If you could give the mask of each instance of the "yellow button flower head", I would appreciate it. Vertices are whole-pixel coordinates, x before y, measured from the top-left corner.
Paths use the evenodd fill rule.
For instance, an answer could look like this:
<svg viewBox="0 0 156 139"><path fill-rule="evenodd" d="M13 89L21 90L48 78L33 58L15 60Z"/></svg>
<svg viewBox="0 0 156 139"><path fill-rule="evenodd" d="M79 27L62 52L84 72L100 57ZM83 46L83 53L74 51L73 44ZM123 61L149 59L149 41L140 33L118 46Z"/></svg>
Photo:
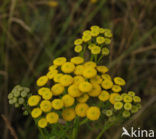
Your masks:
<svg viewBox="0 0 156 139"><path fill-rule="evenodd" d="M96 63L92 61L89 61L85 63L84 66L86 67L90 67L95 68L96 67Z"/></svg>
<svg viewBox="0 0 156 139"><path fill-rule="evenodd" d="M83 35L82 38L83 41L86 42L90 41L91 39L91 35Z"/></svg>
<svg viewBox="0 0 156 139"><path fill-rule="evenodd" d="M40 104L40 107L43 112L49 112L51 110L52 106L51 107L51 102L47 100L43 100Z"/></svg>
<svg viewBox="0 0 156 139"><path fill-rule="evenodd" d="M62 73L58 73L54 75L54 79L53 80L58 83L59 81L60 83L61 77L64 75Z"/></svg>
<svg viewBox="0 0 156 139"><path fill-rule="evenodd" d="M62 116L65 121L72 121L75 117L76 116L75 111L73 108L66 108L68 109L64 109L62 113Z"/></svg>
<svg viewBox="0 0 156 139"><path fill-rule="evenodd" d="M138 110L139 110L137 106L132 106L131 112L134 113L138 112Z"/></svg>
<svg viewBox="0 0 156 139"><path fill-rule="evenodd" d="M75 67L75 65L74 64L70 62L68 62L64 63L61 67L61 70L65 73L70 73L74 71Z"/></svg>
<svg viewBox="0 0 156 139"><path fill-rule="evenodd" d="M105 80L111 80L111 76L108 74L102 74L101 77Z"/></svg>
<svg viewBox="0 0 156 139"><path fill-rule="evenodd" d="M83 43L82 39L77 39L74 41L74 45L81 45Z"/></svg>
<svg viewBox="0 0 156 139"><path fill-rule="evenodd" d="M112 34L110 30L106 30L104 33L105 37L107 37L111 38L112 36Z"/></svg>
<svg viewBox="0 0 156 139"><path fill-rule="evenodd" d="M80 65L76 66L74 73L77 75L82 75L83 74L84 66L83 65Z"/></svg>
<svg viewBox="0 0 156 139"><path fill-rule="evenodd" d="M100 29L100 27L96 25L90 27L91 30L95 30L99 31Z"/></svg>
<svg viewBox="0 0 156 139"><path fill-rule="evenodd" d="M114 80L115 84L123 86L126 84L125 80L120 77L115 77Z"/></svg>
<svg viewBox="0 0 156 139"><path fill-rule="evenodd" d="M84 62L84 58L83 58L79 56L71 58L71 62L75 64L82 64Z"/></svg>
<svg viewBox="0 0 156 139"><path fill-rule="evenodd" d="M62 99L65 107L69 107L73 105L75 101L75 99L71 96L67 94L63 96Z"/></svg>
<svg viewBox="0 0 156 139"><path fill-rule="evenodd" d="M117 93L121 91L123 89L121 87L117 85L113 85L112 90L113 92Z"/></svg>
<svg viewBox="0 0 156 139"><path fill-rule="evenodd" d="M98 96L99 100L103 101L103 102L108 100L110 96L108 91L102 91L100 95Z"/></svg>
<svg viewBox="0 0 156 139"><path fill-rule="evenodd" d="M66 62L66 58L64 57L58 57L60 58L56 58L53 62L54 65L59 66L60 66Z"/></svg>
<svg viewBox="0 0 156 139"><path fill-rule="evenodd" d="M33 118L37 118L42 114L42 110L39 108L34 108L31 113L31 114Z"/></svg>
<svg viewBox="0 0 156 139"><path fill-rule="evenodd" d="M123 97L123 101L126 103L128 103L132 102L132 97L128 95L126 95Z"/></svg>
<svg viewBox="0 0 156 139"><path fill-rule="evenodd" d="M89 30L85 30L83 33L84 36L88 36L87 35L91 36L91 31Z"/></svg>
<svg viewBox="0 0 156 139"><path fill-rule="evenodd" d="M96 76L97 74L97 72L95 68L89 67L88 68L86 67L83 72L83 76L86 78L92 78Z"/></svg>
<svg viewBox="0 0 156 139"><path fill-rule="evenodd" d="M44 86L48 81L48 77L46 76L41 76L37 81L37 83L36 81L37 86Z"/></svg>
<svg viewBox="0 0 156 139"><path fill-rule="evenodd" d="M82 92L90 92L92 89L92 84L86 81L82 82L79 84L79 90Z"/></svg>
<svg viewBox="0 0 156 139"><path fill-rule="evenodd" d="M110 103L114 104L116 101L115 100L116 96L120 95L117 93L113 93L111 94L109 99Z"/></svg>
<svg viewBox="0 0 156 139"><path fill-rule="evenodd" d="M42 98L46 100L48 100L52 98L52 93L48 87L47 92L46 90L43 94L42 92Z"/></svg>
<svg viewBox="0 0 156 139"><path fill-rule="evenodd" d="M121 99L123 99L121 95L117 95L116 97L115 95L115 102L119 102L123 100Z"/></svg>
<svg viewBox="0 0 156 139"><path fill-rule="evenodd" d="M138 96L134 96L133 99L133 101L137 103L141 102L141 98Z"/></svg>
<svg viewBox="0 0 156 139"><path fill-rule="evenodd" d="M101 84L103 88L107 90L107 89L111 89L113 85L113 82L110 80L104 80Z"/></svg>
<svg viewBox="0 0 156 139"><path fill-rule="evenodd" d="M135 92L133 91L128 91L128 95L129 95L133 97L135 96Z"/></svg>
<svg viewBox="0 0 156 139"><path fill-rule="evenodd" d="M79 83L80 83L84 81L85 81L84 77L80 76L75 76L74 79L74 84L79 85Z"/></svg>
<svg viewBox="0 0 156 139"><path fill-rule="evenodd" d="M102 49L102 55L106 56L109 55L109 49L105 47L103 48Z"/></svg>
<svg viewBox="0 0 156 139"><path fill-rule="evenodd" d="M41 128L45 128L47 125L47 120L45 118L41 118L38 122L38 126Z"/></svg>
<svg viewBox="0 0 156 139"><path fill-rule="evenodd" d="M124 118L128 118L130 116L130 112L128 111L124 111L122 114L122 115Z"/></svg>
<svg viewBox="0 0 156 139"><path fill-rule="evenodd" d="M90 81L93 85L93 83L96 84L101 84L102 82L102 78L98 75L90 79Z"/></svg>
<svg viewBox="0 0 156 139"><path fill-rule="evenodd" d="M126 96L127 96L127 93L122 93L121 95L122 99Z"/></svg>
<svg viewBox="0 0 156 139"><path fill-rule="evenodd" d="M59 110L63 108L63 100L61 99L54 99L52 102L52 107L57 110Z"/></svg>
<svg viewBox="0 0 156 139"><path fill-rule="evenodd" d="M47 114L46 117L47 122L49 122L51 124L57 123L59 118L58 114L54 112L51 112Z"/></svg>
<svg viewBox="0 0 156 139"><path fill-rule="evenodd" d="M50 91L50 89L46 87L43 87L38 90L38 94L42 96L43 94Z"/></svg>
<svg viewBox="0 0 156 139"><path fill-rule="evenodd" d="M53 85L51 89L52 89L53 95L57 96L63 93L64 91L64 87L60 84L57 84Z"/></svg>
<svg viewBox="0 0 156 139"><path fill-rule="evenodd" d="M139 104L136 104L136 107L139 109L141 109L142 105L141 107L141 104L137 103Z"/></svg>
<svg viewBox="0 0 156 139"><path fill-rule="evenodd" d="M111 43L111 39L106 38L105 40L105 44L109 45Z"/></svg>
<svg viewBox="0 0 156 139"><path fill-rule="evenodd" d="M53 79L54 77L58 72L59 71L55 70L53 71L49 71L47 74L48 79Z"/></svg>
<svg viewBox="0 0 156 139"><path fill-rule="evenodd" d="M80 53L82 50L82 45L76 45L74 49L75 52Z"/></svg>
<svg viewBox="0 0 156 139"><path fill-rule="evenodd" d="M83 103L88 102L86 101L90 98L89 97L87 94L83 94L83 95L77 98L77 101L81 103Z"/></svg>
<svg viewBox="0 0 156 139"><path fill-rule="evenodd" d="M111 115L113 114L112 110L106 110L105 114L106 114L107 117L113 116Z"/></svg>
<svg viewBox="0 0 156 139"><path fill-rule="evenodd" d="M49 71L55 71L56 70L58 66L56 65L52 65L50 66L49 67Z"/></svg>
<svg viewBox="0 0 156 139"><path fill-rule="evenodd" d="M29 107L30 106L34 106L38 105L39 102L41 98L39 95L33 95L29 97L28 102Z"/></svg>
<svg viewBox="0 0 156 139"><path fill-rule="evenodd" d="M101 89L100 85L96 84L93 84L92 90L89 92L88 91L88 95L94 97L99 96L100 92L101 94Z"/></svg>
<svg viewBox="0 0 156 139"><path fill-rule="evenodd" d="M105 31L105 29L104 28L100 28L99 31L102 35Z"/></svg>
<svg viewBox="0 0 156 139"><path fill-rule="evenodd" d="M93 43L92 43L88 45L88 49L90 50L95 46L97 46Z"/></svg>
<svg viewBox="0 0 156 139"><path fill-rule="evenodd" d="M86 115L86 113L89 107L88 106L86 103L78 103L75 108L75 111L77 115L81 117L85 117Z"/></svg>
<svg viewBox="0 0 156 139"><path fill-rule="evenodd" d="M97 66L96 68L98 72L104 73L108 72L109 69L105 66Z"/></svg>
<svg viewBox="0 0 156 139"><path fill-rule="evenodd" d="M132 108L132 104L130 103L125 103L124 105L124 109L127 110L131 110Z"/></svg>
<svg viewBox="0 0 156 139"><path fill-rule="evenodd" d="M94 121L99 119L100 115L100 109L98 107L94 106L90 107L89 108L87 111L87 118L90 120Z"/></svg>
<svg viewBox="0 0 156 139"><path fill-rule="evenodd" d="M91 34L94 38L95 37L99 35L99 30L93 29L95 30L91 30Z"/></svg>
<svg viewBox="0 0 156 139"><path fill-rule="evenodd" d="M81 93L76 84L74 84L68 87L68 94L73 97L77 97L81 96L82 93Z"/></svg>
<svg viewBox="0 0 156 139"><path fill-rule="evenodd" d="M100 36L96 38L96 42L99 44L103 44L105 42L105 38Z"/></svg>
<svg viewBox="0 0 156 139"><path fill-rule="evenodd" d="M63 75L60 80L61 85L66 86L68 86L72 84L73 83L73 79L71 75Z"/></svg>
<svg viewBox="0 0 156 139"><path fill-rule="evenodd" d="M91 53L97 55L95 54L100 54L101 50L101 47L97 46L95 46L91 49Z"/></svg>
<svg viewBox="0 0 156 139"><path fill-rule="evenodd" d="M121 102L115 102L114 107L115 110L119 110L122 109L123 105L123 103Z"/></svg>

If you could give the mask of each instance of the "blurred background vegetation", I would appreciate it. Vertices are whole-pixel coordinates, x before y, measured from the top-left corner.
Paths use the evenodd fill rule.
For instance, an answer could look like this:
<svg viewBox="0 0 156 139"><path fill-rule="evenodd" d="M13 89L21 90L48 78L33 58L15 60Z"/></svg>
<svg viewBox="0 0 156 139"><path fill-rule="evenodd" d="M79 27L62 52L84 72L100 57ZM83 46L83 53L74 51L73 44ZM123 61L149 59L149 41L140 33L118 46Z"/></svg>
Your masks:
<svg viewBox="0 0 156 139"><path fill-rule="evenodd" d="M70 57L74 55L73 46L73 42L75 38L79 37L83 30L87 29L92 25L98 25L105 28L110 28L113 33L113 39L110 48L111 52L108 58L104 58L104 63L110 67L110 71L112 75L119 75L127 80L127 90L134 90L136 94L141 96L143 100L142 102L143 106L141 111L135 115L129 121L124 123L124 126L156 130L156 80L156 26L156 16L155 12L156 6L156 1L150 0L85 0L59 0L55 1L41 0L1 0L0 3L0 115L0 138L5 139L9 139L13 138L12 134L16 135L21 139L32 139L37 137L38 131L30 117L23 116L21 111L13 108L8 105L7 95L16 84L20 84L31 88L33 93L35 90L35 82L38 76L44 74L48 67L52 62L53 58L60 56ZM103 135L103 139L119 139L122 131L122 125L118 125L109 130ZM79 135L81 139L94 139L100 129L96 129L92 125L89 131L79 131Z"/></svg>

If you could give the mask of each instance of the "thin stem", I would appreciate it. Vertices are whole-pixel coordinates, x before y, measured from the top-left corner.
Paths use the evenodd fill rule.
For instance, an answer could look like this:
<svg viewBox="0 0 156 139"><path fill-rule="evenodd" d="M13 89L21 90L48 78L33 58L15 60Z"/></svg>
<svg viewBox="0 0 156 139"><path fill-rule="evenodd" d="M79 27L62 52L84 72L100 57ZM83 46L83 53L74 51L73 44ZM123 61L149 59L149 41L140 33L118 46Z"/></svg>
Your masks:
<svg viewBox="0 0 156 139"><path fill-rule="evenodd" d="M104 133L104 132L115 124L119 122L120 122L120 117L116 118L117 119L113 122L109 122L111 121L106 122L103 128L99 134L98 135L96 139L100 139L101 137Z"/></svg>
<svg viewBox="0 0 156 139"><path fill-rule="evenodd" d="M88 119L87 118L85 119L82 121L81 121L79 125L81 126L82 125L88 122Z"/></svg>
<svg viewBox="0 0 156 139"><path fill-rule="evenodd" d="M29 114L31 114L31 110L30 109L27 105L28 104L24 103L24 106L26 110L27 110ZM39 130L39 131L41 134L43 138L43 139L47 139L46 138L42 130L42 129L37 126ZM33 119L36 125L37 125L37 121L34 119Z"/></svg>
<svg viewBox="0 0 156 139"><path fill-rule="evenodd" d="M99 63L104 56L105 55L101 55L99 59L97 61L97 65Z"/></svg>
<svg viewBox="0 0 156 139"><path fill-rule="evenodd" d="M81 55L83 58L85 53L86 47L86 45L84 45L84 49L81 53Z"/></svg>
<svg viewBox="0 0 156 139"><path fill-rule="evenodd" d="M110 122L106 123L101 131L98 135L96 139L100 139L104 132L111 127L114 123L108 123Z"/></svg>
<svg viewBox="0 0 156 139"><path fill-rule="evenodd" d="M74 126L73 130L72 139L76 139L77 137L79 125L79 118L77 116L74 121Z"/></svg>
<svg viewBox="0 0 156 139"><path fill-rule="evenodd" d="M91 56L90 61L93 61L94 55L92 53Z"/></svg>
<svg viewBox="0 0 156 139"><path fill-rule="evenodd" d="M97 55L98 54L94 55L95 61L97 64Z"/></svg>
<svg viewBox="0 0 156 139"><path fill-rule="evenodd" d="M39 131L40 131L41 135L43 138L43 139L47 139L46 138L41 128L38 127Z"/></svg>

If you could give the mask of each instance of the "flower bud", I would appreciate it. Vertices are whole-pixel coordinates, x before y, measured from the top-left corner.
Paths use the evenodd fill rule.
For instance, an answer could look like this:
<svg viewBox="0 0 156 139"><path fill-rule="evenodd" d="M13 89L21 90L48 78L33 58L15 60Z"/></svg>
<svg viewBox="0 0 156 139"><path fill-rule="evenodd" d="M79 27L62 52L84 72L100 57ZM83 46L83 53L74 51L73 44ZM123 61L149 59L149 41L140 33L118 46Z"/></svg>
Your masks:
<svg viewBox="0 0 156 139"><path fill-rule="evenodd" d="M20 97L18 100L19 105L20 104L23 104L25 100L23 99L25 98Z"/></svg>

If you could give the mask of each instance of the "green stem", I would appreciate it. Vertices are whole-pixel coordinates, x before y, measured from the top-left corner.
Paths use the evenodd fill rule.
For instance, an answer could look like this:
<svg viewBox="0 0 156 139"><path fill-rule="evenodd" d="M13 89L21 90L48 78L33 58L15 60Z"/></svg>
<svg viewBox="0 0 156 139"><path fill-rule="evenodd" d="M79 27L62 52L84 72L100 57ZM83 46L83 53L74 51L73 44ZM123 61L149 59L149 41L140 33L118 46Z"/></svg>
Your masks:
<svg viewBox="0 0 156 139"><path fill-rule="evenodd" d="M98 54L94 55L95 61L97 64L97 55Z"/></svg>
<svg viewBox="0 0 156 139"><path fill-rule="evenodd" d="M94 57L94 55L92 53L91 56L90 61L93 61Z"/></svg>
<svg viewBox="0 0 156 139"><path fill-rule="evenodd" d="M108 123L110 122L106 123L101 131L98 135L96 139L100 139L104 132L111 127L114 123Z"/></svg>
<svg viewBox="0 0 156 139"><path fill-rule="evenodd" d="M84 59L85 49L86 51L86 45L84 45L84 49L81 54L81 55Z"/></svg>
<svg viewBox="0 0 156 139"><path fill-rule="evenodd" d="M99 59L97 61L97 65L99 63L104 56L105 55L101 55Z"/></svg>
<svg viewBox="0 0 156 139"><path fill-rule="evenodd" d="M39 131L40 131L41 135L43 138L44 139L46 139L46 137L43 132L41 128L38 127Z"/></svg>
<svg viewBox="0 0 156 139"><path fill-rule="evenodd" d="M103 135L106 130L107 130L115 124L119 122L120 122L120 117L116 118L117 119L113 122L109 122L111 121L106 122L103 128L99 134L98 135L96 139L100 139L102 135Z"/></svg>
<svg viewBox="0 0 156 139"><path fill-rule="evenodd" d="M29 107L28 107L26 103L23 104L25 105L23 105L30 115L31 115L31 111ZM41 134L43 138L43 139L47 139L46 138L42 130L42 129L37 126L39 130L39 131ZM34 119L33 119L36 125L37 125L37 121Z"/></svg>
<svg viewBox="0 0 156 139"><path fill-rule="evenodd" d="M79 125L79 118L77 116L74 121L74 126L72 135L72 139L76 139L77 137Z"/></svg>
<svg viewBox="0 0 156 139"><path fill-rule="evenodd" d="M87 118L85 119L82 121L81 121L79 125L81 126L82 125L88 122L88 119Z"/></svg>

